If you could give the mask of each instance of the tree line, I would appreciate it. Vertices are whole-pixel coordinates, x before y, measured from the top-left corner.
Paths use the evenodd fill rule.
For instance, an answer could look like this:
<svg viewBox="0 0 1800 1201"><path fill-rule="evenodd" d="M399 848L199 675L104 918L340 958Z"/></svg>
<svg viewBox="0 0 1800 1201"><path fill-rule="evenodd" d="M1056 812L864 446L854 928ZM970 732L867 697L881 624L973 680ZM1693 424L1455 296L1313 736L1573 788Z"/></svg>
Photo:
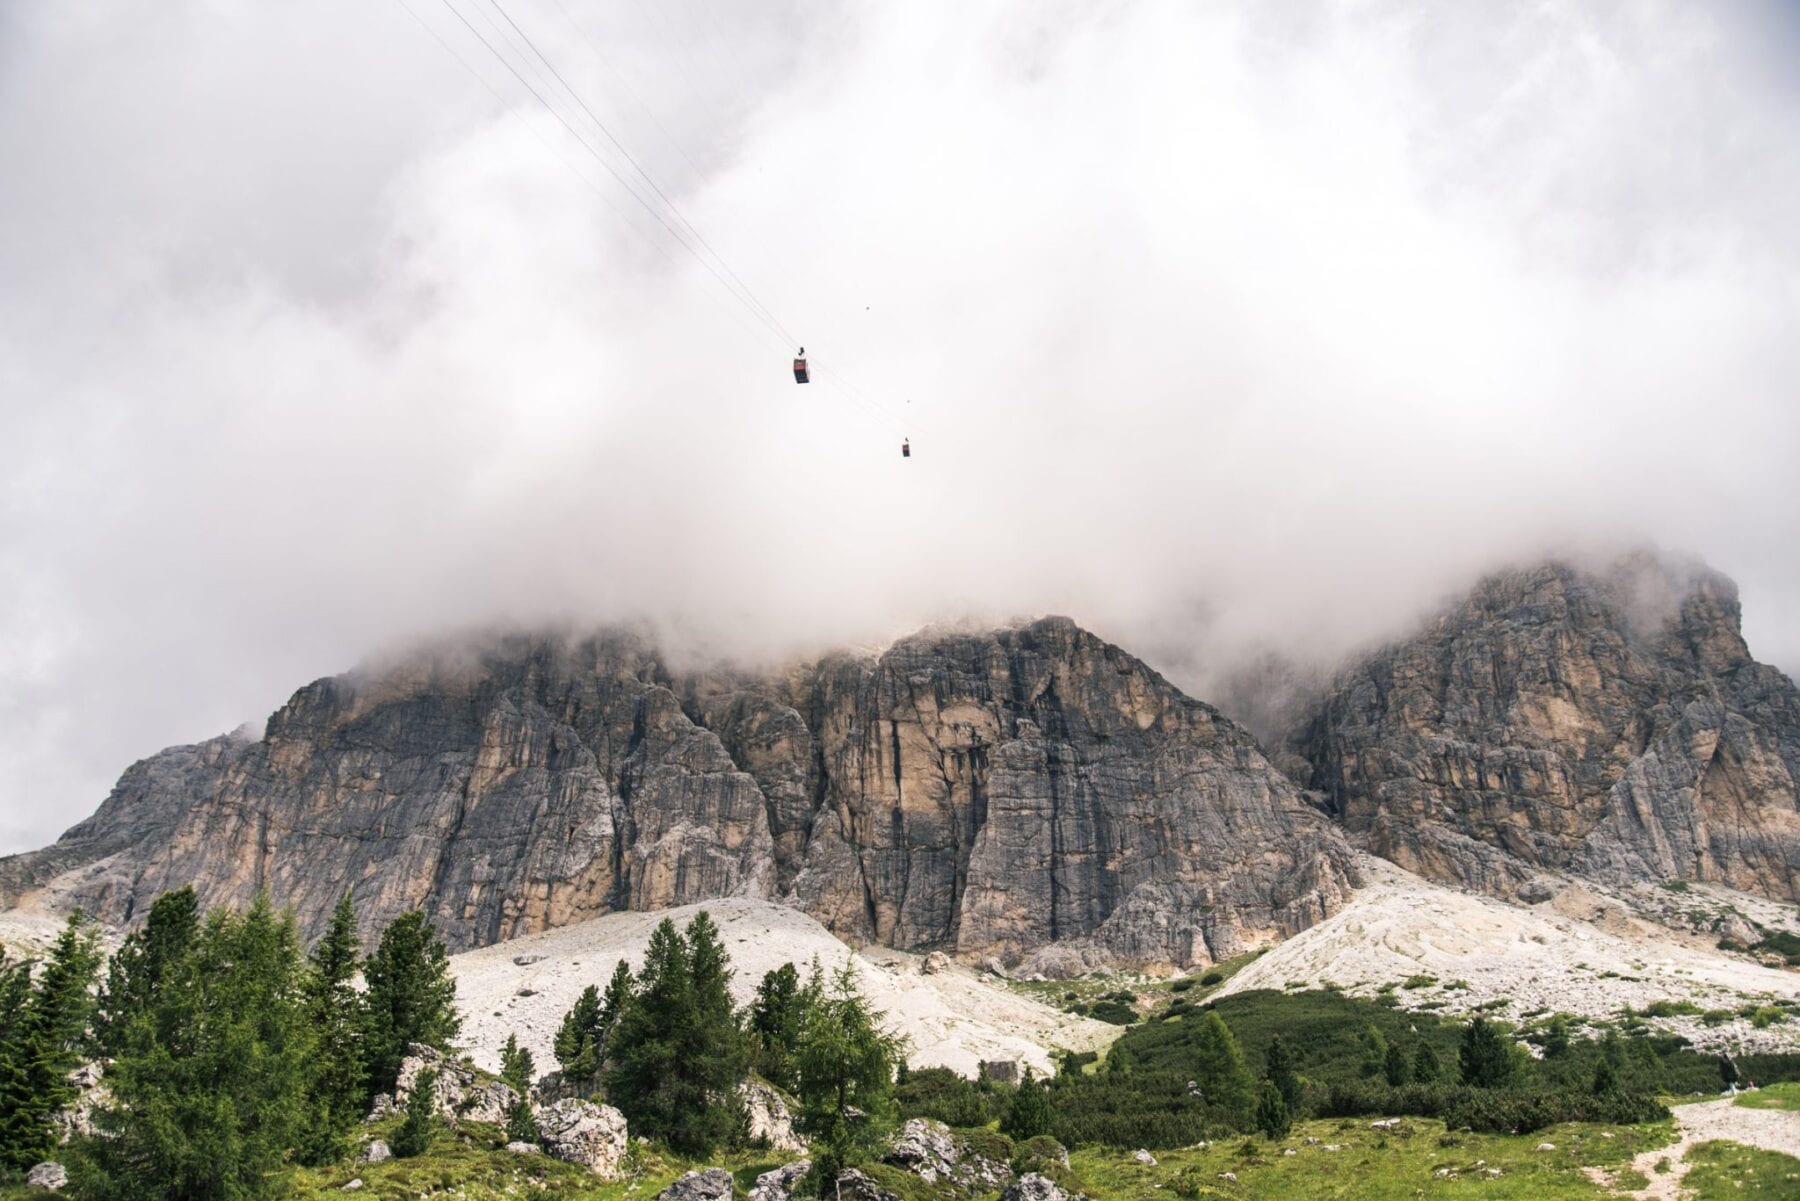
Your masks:
<svg viewBox="0 0 1800 1201"><path fill-rule="evenodd" d="M272 1175L289 1163L325 1164L348 1154L351 1133L377 1093L392 1091L406 1050L414 1042L447 1049L460 1029L446 947L419 911L402 914L387 925L367 958L348 895L311 953L305 952L293 914L260 895L242 912L220 906L202 914L192 887L164 894L107 963L95 927L78 913L71 917L42 963L0 959L0 1170L18 1173L45 1159L67 1159L76 1194L103 1201L151 1198L244 1198L268 1195ZM93 1130L61 1148L65 1117L79 1092L70 1075L88 1060L104 1064L104 1087L87 1118Z"/></svg>

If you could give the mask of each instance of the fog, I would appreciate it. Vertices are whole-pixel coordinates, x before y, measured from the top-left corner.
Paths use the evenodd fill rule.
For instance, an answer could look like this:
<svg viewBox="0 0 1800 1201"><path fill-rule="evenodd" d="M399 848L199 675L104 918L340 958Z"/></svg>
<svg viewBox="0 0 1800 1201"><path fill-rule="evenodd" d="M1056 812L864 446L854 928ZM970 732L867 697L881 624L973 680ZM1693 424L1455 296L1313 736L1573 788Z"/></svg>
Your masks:
<svg viewBox="0 0 1800 1201"><path fill-rule="evenodd" d="M16 1L0 7L0 851L42 844L91 810L131 759L264 718L299 684L420 639L497 626L648 620L683 653L769 660L840 644L875 646L925 623L1068 612L1198 691L1256 655L1320 664L1400 629L1484 569L1643 544L1699 555L1741 583L1752 650L1791 671L1800 661L1800 221L1800 37L1782 6L1639 3L775 3L759 0L464 0ZM460 10L663 216L654 218L456 19ZM675 217L527 51L504 17L530 37L682 214ZM789 338L807 344L816 382L794 385Z"/></svg>

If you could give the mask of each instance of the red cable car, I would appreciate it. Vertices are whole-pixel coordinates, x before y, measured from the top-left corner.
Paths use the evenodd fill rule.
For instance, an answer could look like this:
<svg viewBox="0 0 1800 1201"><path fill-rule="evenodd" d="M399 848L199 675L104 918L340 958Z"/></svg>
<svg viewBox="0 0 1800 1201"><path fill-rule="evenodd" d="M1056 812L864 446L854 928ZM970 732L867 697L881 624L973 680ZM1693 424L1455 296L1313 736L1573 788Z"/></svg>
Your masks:
<svg viewBox="0 0 1800 1201"><path fill-rule="evenodd" d="M800 347L798 354L793 362L793 368L796 384L805 384L809 382L809 373L806 359L804 355L804 347Z"/></svg>

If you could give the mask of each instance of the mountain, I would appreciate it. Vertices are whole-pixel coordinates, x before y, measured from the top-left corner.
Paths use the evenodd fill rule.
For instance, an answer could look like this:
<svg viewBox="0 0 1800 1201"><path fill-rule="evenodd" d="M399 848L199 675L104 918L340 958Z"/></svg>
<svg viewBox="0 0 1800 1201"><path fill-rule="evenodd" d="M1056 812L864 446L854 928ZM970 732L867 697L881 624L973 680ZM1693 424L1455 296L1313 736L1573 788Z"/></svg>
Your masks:
<svg viewBox="0 0 1800 1201"><path fill-rule="evenodd" d="M305 686L272 717L261 740L226 738L164 752L130 768L100 809L49 849L0 861L0 900L85 908L108 922L126 923L162 890L194 881L208 903L242 903L265 887L316 932L347 889L367 926L421 906L456 949L478 946L620 910L656 909L727 896L785 899L845 939L1070 972L1101 962L1180 966L1208 963L1321 921L1355 885L1354 856L1338 831L1229 719L1065 618L981 634L927 633L900 641L878 657L837 655L781 673L675 672L646 640L617 631L582 640L513 637L474 651L443 651Z"/></svg>
<svg viewBox="0 0 1800 1201"><path fill-rule="evenodd" d="M1503 896L1537 901L1548 894L1541 868L1619 885L1665 880L1712 881L1787 902L1800 899L1800 693L1783 673L1753 660L1741 634L1739 601L1732 581L1707 569L1638 555L1598 571L1557 563L1491 576L1417 634L1364 658L1334 680L1287 736L1286 748L1306 764L1302 775L1357 843L1423 876Z"/></svg>

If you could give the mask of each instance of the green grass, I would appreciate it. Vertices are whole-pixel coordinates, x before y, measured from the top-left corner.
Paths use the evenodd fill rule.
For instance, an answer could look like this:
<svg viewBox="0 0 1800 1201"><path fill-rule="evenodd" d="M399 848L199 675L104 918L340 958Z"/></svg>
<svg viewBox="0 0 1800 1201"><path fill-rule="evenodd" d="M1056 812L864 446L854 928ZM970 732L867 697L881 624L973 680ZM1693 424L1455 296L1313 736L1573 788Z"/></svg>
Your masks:
<svg viewBox="0 0 1800 1201"><path fill-rule="evenodd" d="M1736 1105L1747 1108L1794 1111L1800 1111L1800 1083L1790 1083L1771 1084L1754 1092L1741 1094L1736 1101Z"/></svg>
<svg viewBox="0 0 1800 1201"><path fill-rule="evenodd" d="M1665 1144L1672 1136L1667 1122L1640 1127L1561 1126L1527 1136L1448 1135L1440 1122L1409 1119L1396 1131L1377 1131L1362 1120L1299 1123L1289 1138L1278 1143L1233 1137L1202 1148L1158 1153L1156 1167L1136 1164L1128 1153L1086 1150L1072 1154L1072 1181L1092 1196L1115 1201L1166 1201L1183 1198L1244 1201L1411 1201L1417 1198L1482 1198L1488 1201L1592 1201L1609 1195L1580 1173L1583 1165L1620 1169L1633 1154ZM1556 1151L1538 1152L1541 1142L1555 1143ZM1220 1179L1225 1172L1236 1174L1236 1182Z"/></svg>
<svg viewBox="0 0 1800 1201"><path fill-rule="evenodd" d="M345 1183L360 1178L365 1186L353 1195L373 1201L412 1201L422 1195L453 1192L459 1201L535 1201L539 1198L573 1201L615 1201L652 1197L695 1166L718 1166L732 1171L739 1189L746 1193L758 1174L774 1169L787 1159L767 1152L724 1153L699 1164L685 1163L636 1145L636 1173L621 1181L603 1181L584 1168L542 1155L518 1155L501 1150L496 1136L477 1134L470 1146L449 1135L440 1135L426 1154L406 1160L391 1160L374 1165L351 1162L317 1170L295 1169L290 1176L290 1196L297 1201L340 1201Z"/></svg>
<svg viewBox="0 0 1800 1201"><path fill-rule="evenodd" d="M1682 1182L1694 1201L1790 1201L1800 1196L1800 1158L1716 1140L1691 1148L1685 1157L1694 1166Z"/></svg>

